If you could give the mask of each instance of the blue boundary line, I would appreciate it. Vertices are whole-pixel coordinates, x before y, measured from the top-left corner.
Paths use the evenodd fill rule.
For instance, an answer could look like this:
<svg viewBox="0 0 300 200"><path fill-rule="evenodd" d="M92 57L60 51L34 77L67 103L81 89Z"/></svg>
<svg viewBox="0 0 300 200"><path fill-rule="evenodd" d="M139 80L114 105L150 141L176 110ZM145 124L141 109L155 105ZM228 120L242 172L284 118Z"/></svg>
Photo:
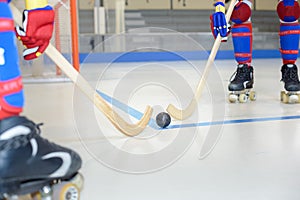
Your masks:
<svg viewBox="0 0 300 200"><path fill-rule="evenodd" d="M113 63L136 62L152 62L175 61L198 60L207 60L209 56L210 51L178 51L170 52L172 51L156 52L124 52L102 53L81 53L79 57L80 57L80 63L102 63L100 62L109 63ZM279 50L271 49L266 49L264 50L253 50L253 59L264 58L281 58L281 54L280 54ZM234 50L219 50L216 56L216 60L223 59L234 59ZM300 52L299 55L300 57Z"/></svg>
<svg viewBox="0 0 300 200"><path fill-rule="evenodd" d="M173 125L169 126L168 129L186 128L193 127L202 127L218 125L223 125L241 124L246 123L265 122L270 122L287 120L291 120L300 119L300 115L296 115L294 116L288 116L274 117L256 118L241 119L235 120L227 120L221 121L207 122L193 123L189 124Z"/></svg>
<svg viewBox="0 0 300 200"><path fill-rule="evenodd" d="M191 128L194 127L203 127L220 125L224 125L241 124L245 123L266 122L271 122L276 121L291 120L300 119L300 115L295 115L293 116L269 117L255 118L242 119L232 120L217 121L209 122L204 122L194 123L175 125L170 124L167 128L168 129ZM142 118L143 114L137 110L105 94L104 93L97 90L98 94L105 100L114 106L127 113L138 120ZM155 129L160 129L156 124L155 120L151 118L150 123L149 121L149 126Z"/></svg>

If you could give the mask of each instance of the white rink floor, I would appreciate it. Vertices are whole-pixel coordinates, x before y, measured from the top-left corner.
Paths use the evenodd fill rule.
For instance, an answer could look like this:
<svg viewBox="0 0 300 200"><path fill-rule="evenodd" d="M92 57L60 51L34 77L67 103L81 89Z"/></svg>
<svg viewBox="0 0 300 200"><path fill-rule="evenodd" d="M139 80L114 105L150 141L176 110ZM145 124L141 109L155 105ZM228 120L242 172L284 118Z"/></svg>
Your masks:
<svg viewBox="0 0 300 200"><path fill-rule="evenodd" d="M85 185L80 199L87 200L184 200L300 200L300 105L288 105L280 103L279 95L282 88L280 73L281 61L277 59L259 59L252 62L255 67L255 89L258 101L245 104L229 104L227 100L227 86L228 80L235 69L235 62L230 60L220 60L216 62L217 68L212 68L209 79L195 115L182 122L173 120L168 130L159 130L151 124L138 138L129 138L124 136L114 128L103 115L93 108L88 100L75 90L72 83L25 84L26 106L24 114L36 122L43 122L42 135L50 140L74 149L82 156L83 164L81 171L85 178ZM152 105L156 114L165 109L169 103L186 105L190 99L200 77L196 69L190 63L178 62L168 62L164 63L127 63L110 65L101 75L106 64L82 65L82 73L94 86L97 81L97 89L114 99L121 101L115 103L114 109L124 117L128 117L121 109L128 111L131 115L130 120L135 121L134 117L144 110L146 105ZM201 71L205 65L204 61L193 62ZM207 122L213 122L212 126Z"/></svg>

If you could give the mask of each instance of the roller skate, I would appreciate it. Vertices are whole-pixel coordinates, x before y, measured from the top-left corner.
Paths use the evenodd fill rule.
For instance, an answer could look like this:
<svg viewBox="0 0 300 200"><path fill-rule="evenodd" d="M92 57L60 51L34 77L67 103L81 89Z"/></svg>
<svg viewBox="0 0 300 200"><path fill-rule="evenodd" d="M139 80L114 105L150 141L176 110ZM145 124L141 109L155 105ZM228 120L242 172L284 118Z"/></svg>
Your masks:
<svg viewBox="0 0 300 200"><path fill-rule="evenodd" d="M281 69L282 74L282 78L281 81L284 82L284 87L285 91L281 91L281 102L286 103L292 104L296 103L300 103L300 84L298 74L298 70L296 65L294 64L284 64Z"/></svg>
<svg viewBox="0 0 300 200"><path fill-rule="evenodd" d="M82 162L80 156L73 151L50 142L40 136L40 125L36 124L24 117L17 116L1 120L0 123L0 200L30 199L35 200L78 200L83 184L83 179L82 175L78 173Z"/></svg>
<svg viewBox="0 0 300 200"><path fill-rule="evenodd" d="M239 64L236 71L232 76L230 80L230 82L228 86L229 94L229 102L232 103L240 102L241 103L245 103L249 101L249 99L254 102L256 99L256 93L253 91L251 91L253 87L254 82L253 73L253 67L246 64Z"/></svg>

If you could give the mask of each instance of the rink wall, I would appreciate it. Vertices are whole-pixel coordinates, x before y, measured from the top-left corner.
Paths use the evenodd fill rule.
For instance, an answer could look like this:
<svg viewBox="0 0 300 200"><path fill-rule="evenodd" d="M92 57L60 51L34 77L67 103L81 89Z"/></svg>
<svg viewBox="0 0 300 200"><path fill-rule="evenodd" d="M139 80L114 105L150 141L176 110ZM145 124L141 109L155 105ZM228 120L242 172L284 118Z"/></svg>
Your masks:
<svg viewBox="0 0 300 200"><path fill-rule="evenodd" d="M209 51L189 51L191 52L185 51L187 52L132 52L110 53L89 53L91 54L84 53L80 54L80 63L97 63L102 62L106 63L119 62L152 62L175 61L198 60L207 60L209 56ZM266 58L281 58L279 50L268 49L264 50L253 50L253 59ZM233 50L220 50L216 56L216 60L229 59L234 59L234 54Z"/></svg>
<svg viewBox="0 0 300 200"><path fill-rule="evenodd" d="M115 35L108 35L104 36L98 35L81 35L79 39L80 41L80 63L122 62L144 62L167 61L198 60L204 60L208 59L209 53L214 43L214 39L209 32L201 33L188 33L166 32L150 32L154 30L146 32L142 31L138 33L130 33ZM279 50L279 38L278 33L268 32L254 32L253 37L253 59L266 58L281 58ZM233 47L231 38L230 37L226 43L222 43L215 59L234 59ZM48 62L52 62L48 59L44 59ZM167 31L163 29L159 31Z"/></svg>
<svg viewBox="0 0 300 200"><path fill-rule="evenodd" d="M203 60L208 59L209 53L214 43L214 39L210 32L188 33L183 33L173 32L166 29L149 28L145 29L139 29L139 32L135 32L117 35L109 35L105 36L93 35L80 35L80 62L92 63L103 62L140 62L163 61L199 60ZM281 56L279 50L279 37L277 32L253 32L253 59L266 58L280 58ZM226 43L222 43L215 59L234 59L234 54L231 36Z"/></svg>

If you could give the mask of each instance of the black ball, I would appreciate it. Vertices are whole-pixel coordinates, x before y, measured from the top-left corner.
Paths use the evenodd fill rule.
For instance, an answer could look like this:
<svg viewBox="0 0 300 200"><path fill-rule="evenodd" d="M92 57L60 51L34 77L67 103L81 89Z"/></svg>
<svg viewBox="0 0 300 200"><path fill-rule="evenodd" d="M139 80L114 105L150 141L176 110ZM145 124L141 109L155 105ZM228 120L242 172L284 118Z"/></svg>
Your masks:
<svg viewBox="0 0 300 200"><path fill-rule="evenodd" d="M165 112L163 112L159 113L156 117L156 122L158 126L162 128L166 128L170 123L171 122L171 118L169 114Z"/></svg>

